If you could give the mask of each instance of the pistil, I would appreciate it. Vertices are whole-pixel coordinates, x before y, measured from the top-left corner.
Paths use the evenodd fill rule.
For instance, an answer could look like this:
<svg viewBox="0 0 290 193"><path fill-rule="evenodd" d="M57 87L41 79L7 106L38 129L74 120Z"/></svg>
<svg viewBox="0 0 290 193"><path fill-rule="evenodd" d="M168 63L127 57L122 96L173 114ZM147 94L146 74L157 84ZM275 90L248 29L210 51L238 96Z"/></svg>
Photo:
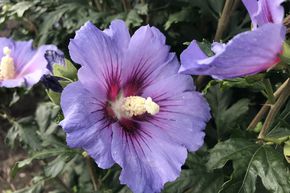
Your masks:
<svg viewBox="0 0 290 193"><path fill-rule="evenodd" d="M160 108L158 104L153 101L151 97L144 98L139 96L130 96L124 98L122 97L118 99L113 103L112 104L112 109L114 113L118 119L123 118L131 118L134 116L138 116L142 115L146 113L153 115L157 114L159 112Z"/></svg>
<svg viewBox="0 0 290 193"><path fill-rule="evenodd" d="M0 67L0 80L2 80L11 79L15 77L15 67L13 58L10 56L11 52L11 49L7 48L9 47L4 47L3 49L3 53L4 55L1 60Z"/></svg>

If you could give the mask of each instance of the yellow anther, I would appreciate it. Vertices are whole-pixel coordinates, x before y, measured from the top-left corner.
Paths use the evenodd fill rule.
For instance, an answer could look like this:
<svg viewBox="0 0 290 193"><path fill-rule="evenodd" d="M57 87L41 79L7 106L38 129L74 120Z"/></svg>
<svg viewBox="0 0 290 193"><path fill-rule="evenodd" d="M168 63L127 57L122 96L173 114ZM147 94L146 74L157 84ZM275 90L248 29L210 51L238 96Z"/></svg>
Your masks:
<svg viewBox="0 0 290 193"><path fill-rule="evenodd" d="M158 113L159 111L159 105L152 100L153 99L149 97L146 99L142 97L138 96L131 96L129 97L123 98L122 107L121 105L121 110L125 116L130 117L141 115L147 112L148 113L152 115L154 115Z"/></svg>
<svg viewBox="0 0 290 193"><path fill-rule="evenodd" d="M151 97L147 97L146 101L145 102L145 108L148 113L152 115L154 115L158 113L160 109L159 105L153 101Z"/></svg>
<svg viewBox="0 0 290 193"><path fill-rule="evenodd" d="M11 49L10 51L9 47L4 47L3 50L4 55L10 55L11 53Z"/></svg>
<svg viewBox="0 0 290 193"><path fill-rule="evenodd" d="M10 56L11 52L11 51L8 47L4 47L3 49L3 53L4 55L1 60L0 67L0 80L3 79L11 79L15 77L15 70L14 61L12 57Z"/></svg>

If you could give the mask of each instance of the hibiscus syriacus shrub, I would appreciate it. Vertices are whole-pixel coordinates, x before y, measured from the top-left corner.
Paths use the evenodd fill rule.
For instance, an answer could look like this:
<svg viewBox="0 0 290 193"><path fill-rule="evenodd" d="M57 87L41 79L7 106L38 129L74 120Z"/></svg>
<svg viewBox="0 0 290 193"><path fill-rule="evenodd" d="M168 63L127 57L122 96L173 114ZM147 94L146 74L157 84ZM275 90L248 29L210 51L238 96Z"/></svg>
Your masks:
<svg viewBox="0 0 290 193"><path fill-rule="evenodd" d="M290 193L290 47L289 40L290 24L290 2L285 0L242 0L150 1L145 0L135 1L85 0L57 1L53 0L11 1L1 1L0 26L0 90L1 97L0 106L0 192L35 193L46 192L89 193L93 192L104 193L156 193L160 192L173 193L236 193Z"/></svg>

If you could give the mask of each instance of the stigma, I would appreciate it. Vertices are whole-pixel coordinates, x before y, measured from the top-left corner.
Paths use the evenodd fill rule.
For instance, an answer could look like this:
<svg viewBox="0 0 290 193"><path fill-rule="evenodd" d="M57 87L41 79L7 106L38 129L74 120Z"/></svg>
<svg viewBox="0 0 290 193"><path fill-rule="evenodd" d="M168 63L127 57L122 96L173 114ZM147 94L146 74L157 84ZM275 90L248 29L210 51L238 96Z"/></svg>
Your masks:
<svg viewBox="0 0 290 193"><path fill-rule="evenodd" d="M139 96L130 96L124 98L122 97L116 100L117 101L112 104L112 109L114 113L118 119L123 118L131 118L134 116L139 116L144 114L147 113L151 115L155 115L159 112L160 108L158 104L153 101L151 97L144 98Z"/></svg>
<svg viewBox="0 0 290 193"><path fill-rule="evenodd" d="M0 80L2 80L11 79L15 77L15 67L13 58L10 56L11 52L11 49L7 48L9 47L5 47L3 48L3 52L4 56L1 58L0 69Z"/></svg>

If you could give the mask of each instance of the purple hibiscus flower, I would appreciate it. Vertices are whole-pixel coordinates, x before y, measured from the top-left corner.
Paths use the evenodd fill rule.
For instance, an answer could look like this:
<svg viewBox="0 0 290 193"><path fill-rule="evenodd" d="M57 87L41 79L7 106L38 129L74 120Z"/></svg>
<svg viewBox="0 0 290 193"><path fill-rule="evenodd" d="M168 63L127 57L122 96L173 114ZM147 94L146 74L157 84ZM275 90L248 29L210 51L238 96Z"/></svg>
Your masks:
<svg viewBox="0 0 290 193"><path fill-rule="evenodd" d="M282 51L282 45L284 41L286 33L286 28L282 25L282 21L284 14L284 10L282 6L280 6L282 0L262 0L258 1L254 0L242 0L247 9L251 17L254 28L254 30L238 34L231 40L227 44L223 44L215 42L212 45L212 50L215 54L214 56L208 57L201 50L195 40L188 47L181 55L181 67L179 70L180 73L197 75L211 75L215 78L220 79L226 79L239 77L258 73L272 67L280 61L278 56Z"/></svg>
<svg viewBox="0 0 290 193"><path fill-rule="evenodd" d="M144 193L160 192L166 182L175 180L178 176L187 156L187 149L194 152L201 147L203 143L204 134L203 130L210 117L208 104L200 93L196 92L190 76L178 74L179 64L174 54L169 52L169 48L165 43L165 38L159 30L153 27L145 26L138 29L131 38L124 21L114 20L109 29L101 31L90 22L88 22L76 32L75 38L70 40L69 49L72 60L81 65L78 74L79 81L69 84L64 90L61 97L61 105L65 118L61 124L67 134L67 144L73 148L83 148L96 162L100 168L110 168L115 162L123 168L120 177L121 183L126 184L136 193Z"/></svg>
<svg viewBox="0 0 290 193"><path fill-rule="evenodd" d="M46 45L40 46L37 50L33 49L32 44L32 40L28 41L14 41L11 39L0 37L0 61L1 59L0 68L0 87L10 87L8 88L24 86L26 87L30 87L37 83L45 73L46 74L50 72L47 68L47 62L44 56L46 50L53 50L58 51L57 47L53 45Z"/></svg>

